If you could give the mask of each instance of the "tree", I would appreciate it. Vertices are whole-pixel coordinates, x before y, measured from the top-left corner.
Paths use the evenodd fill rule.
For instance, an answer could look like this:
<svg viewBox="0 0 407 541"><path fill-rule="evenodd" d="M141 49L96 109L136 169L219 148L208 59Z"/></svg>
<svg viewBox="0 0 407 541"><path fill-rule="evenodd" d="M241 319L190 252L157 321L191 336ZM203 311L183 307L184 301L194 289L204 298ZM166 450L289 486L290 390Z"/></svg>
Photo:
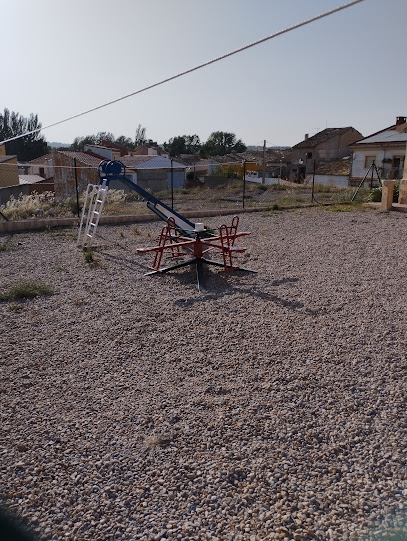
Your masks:
<svg viewBox="0 0 407 541"><path fill-rule="evenodd" d="M98 132L95 137L96 139L96 143L97 145L101 145L103 141L107 141L114 142L115 140L113 133L109 132Z"/></svg>
<svg viewBox="0 0 407 541"><path fill-rule="evenodd" d="M47 153L47 143L44 137L40 135L40 131L35 131L41 129L41 124L38 120L38 116L31 113L29 117L27 118L15 112L10 112L6 107L3 114L0 113L0 140L6 140L23 134L32 131L36 132L5 144L7 155L16 155L19 161L29 161Z"/></svg>
<svg viewBox="0 0 407 541"><path fill-rule="evenodd" d="M200 139L198 135L194 134L195 135L184 135L185 140L186 152L188 154L194 154L199 153L200 150L202 145L201 144Z"/></svg>
<svg viewBox="0 0 407 541"><path fill-rule="evenodd" d="M115 140L114 135L110 132L99 132L95 135L89 135L82 137L76 137L71 145L71 149L75 151L83 151L86 144L87 145L101 145L103 141L107 141L114 142Z"/></svg>
<svg viewBox="0 0 407 541"><path fill-rule="evenodd" d="M73 142L70 148L74 151L83 151L85 145L95 145L96 143L96 136L92 135L87 135L89 136L76 137Z"/></svg>
<svg viewBox="0 0 407 541"><path fill-rule="evenodd" d="M200 153L202 157L214 156L219 155L225 155L231 153L232 151L239 152L243 152L246 150L246 146L244 144L241 140L237 140L236 135L228 132L217 131L212 133L206 142L202 145Z"/></svg>
<svg viewBox="0 0 407 541"><path fill-rule="evenodd" d="M152 139L147 140L145 136L147 129L139 124L136 132L134 143L131 138L123 135L122 135L117 138L110 132L99 132L95 135L79 136L75 138L70 148L75 151L83 151L85 145L101 145L103 141L107 141L133 149L144 144L157 145L157 142L150 140Z"/></svg>
<svg viewBox="0 0 407 541"><path fill-rule="evenodd" d="M139 124L136 131L135 138L134 146L136 147L144 145L146 142L146 128L141 126L141 124Z"/></svg>
<svg viewBox="0 0 407 541"><path fill-rule="evenodd" d="M118 145L130 148L133 148L134 144L131 138L122 135L118 137L117 137L114 142Z"/></svg>
<svg viewBox="0 0 407 541"><path fill-rule="evenodd" d="M170 138L168 142L164 142L164 148L170 155L172 157L178 156L178 155L186 153L185 137L183 136L175 136L177 137Z"/></svg>
<svg viewBox="0 0 407 541"><path fill-rule="evenodd" d="M181 154L194 154L198 153L201 147L200 139L198 135L194 134L195 135L187 135L177 136L169 139L168 143L164 142L164 149L169 152L171 157L177 156Z"/></svg>

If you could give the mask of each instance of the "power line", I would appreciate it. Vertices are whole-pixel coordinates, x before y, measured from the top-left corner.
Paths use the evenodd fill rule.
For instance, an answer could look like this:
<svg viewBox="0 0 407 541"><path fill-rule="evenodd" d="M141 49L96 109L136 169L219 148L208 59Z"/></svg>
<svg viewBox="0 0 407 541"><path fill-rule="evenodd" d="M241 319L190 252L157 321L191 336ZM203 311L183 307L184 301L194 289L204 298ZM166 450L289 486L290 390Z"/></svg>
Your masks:
<svg viewBox="0 0 407 541"><path fill-rule="evenodd" d="M279 36L326 17L353 6L365 0L353 0L353 1L311 18L279 31L266 37L246 45L216 58L184 71L170 77L121 97L59 121L48 125L2 141L1 140L0 145L41 131L61 124L88 114L95 111L124 100L186 75L239 53Z"/></svg>

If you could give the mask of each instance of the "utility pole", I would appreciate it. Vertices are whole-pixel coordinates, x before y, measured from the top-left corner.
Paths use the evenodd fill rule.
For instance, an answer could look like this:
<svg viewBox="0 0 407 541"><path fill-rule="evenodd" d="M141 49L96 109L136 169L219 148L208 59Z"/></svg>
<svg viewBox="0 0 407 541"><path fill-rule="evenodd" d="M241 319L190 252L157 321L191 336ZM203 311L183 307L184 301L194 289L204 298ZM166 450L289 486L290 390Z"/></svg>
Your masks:
<svg viewBox="0 0 407 541"><path fill-rule="evenodd" d="M262 179L262 184L265 184L265 165L266 147L266 140L264 140L263 149L263 162Z"/></svg>

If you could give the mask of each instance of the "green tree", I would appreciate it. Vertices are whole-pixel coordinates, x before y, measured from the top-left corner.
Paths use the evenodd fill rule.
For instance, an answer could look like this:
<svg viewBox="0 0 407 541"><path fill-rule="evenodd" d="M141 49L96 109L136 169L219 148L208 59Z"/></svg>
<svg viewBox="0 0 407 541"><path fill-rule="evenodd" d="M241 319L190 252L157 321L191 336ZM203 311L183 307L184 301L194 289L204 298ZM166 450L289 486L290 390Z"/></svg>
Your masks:
<svg viewBox="0 0 407 541"><path fill-rule="evenodd" d="M201 144L199 136L196 134L192 135L184 135L185 140L186 152L188 154L194 154L199 153L200 150L202 145Z"/></svg>
<svg viewBox="0 0 407 541"><path fill-rule="evenodd" d="M206 142L202 145L200 153L202 157L230 154L232 151L239 152L244 152L247 148L240 139L237 139L235 134L227 132L217 131L212 133Z"/></svg>
<svg viewBox="0 0 407 541"><path fill-rule="evenodd" d="M103 141L105 141L114 142L115 140L114 134L110 132L106 132L102 131L104 132L98 132L95 137L96 137L96 143L97 145L101 145Z"/></svg>
<svg viewBox="0 0 407 541"><path fill-rule="evenodd" d="M185 137L183 136L175 136L177 137L170 138L168 142L164 142L164 149L169 153L171 157L174 157L184 153L186 153Z"/></svg>
<svg viewBox="0 0 407 541"><path fill-rule="evenodd" d="M23 162L32 160L47 153L47 143L44 137L40 134L40 130L5 144L7 155L17 155L18 160ZM15 112L10 112L6 107L3 114L0 113L0 140L4 140L18 136L31 131L39 130L41 127L41 123L39 123L37 115L32 114L27 118Z"/></svg>
<svg viewBox="0 0 407 541"><path fill-rule="evenodd" d="M101 145L103 141L107 141L114 142L116 137L110 132L99 132L95 135L89 135L75 138L70 148L75 151L83 151L85 145Z"/></svg>
<svg viewBox="0 0 407 541"><path fill-rule="evenodd" d="M74 151L82 151L84 150L84 146L89 144L94 145L96 144L96 136L92 135L87 135L89 136L83 136L81 137L79 136L75 138L70 148Z"/></svg>
<svg viewBox="0 0 407 541"><path fill-rule="evenodd" d="M131 138L121 135L115 139L115 143L119 145L124 146L129 148L133 148L134 146L134 144Z"/></svg>
<svg viewBox="0 0 407 541"><path fill-rule="evenodd" d="M181 154L194 154L198 153L201 147L200 139L198 135L194 134L195 135L187 135L177 136L169 139L168 143L164 142L164 149L169 152L172 157L177 156Z"/></svg>

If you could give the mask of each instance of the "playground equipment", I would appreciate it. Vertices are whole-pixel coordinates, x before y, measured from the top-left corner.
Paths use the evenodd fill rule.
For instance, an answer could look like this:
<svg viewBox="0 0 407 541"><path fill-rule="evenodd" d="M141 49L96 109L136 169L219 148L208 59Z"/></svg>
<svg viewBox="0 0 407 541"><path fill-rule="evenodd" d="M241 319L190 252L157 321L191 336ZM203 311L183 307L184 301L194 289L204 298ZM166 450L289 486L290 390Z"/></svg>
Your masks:
<svg viewBox="0 0 407 541"><path fill-rule="evenodd" d="M235 245L236 239L251 234L247 232L238 232L239 217L235 215L230 226L223 224L216 230L206 228L202 222L193 223L141 187L131 179L126 176L125 166L119 161L110 161L104 160L99 165L100 185L89 185L86 195L78 237L78 243L83 247L90 246L94 238L110 181L115 180L121 180L127 184L146 200L146 206L167 223L162 229L157 246L136 249L138 253L145 253L152 252L155 257L147 275L167 272L171 270L195 264L198 284L199 289L203 288L204 284L202 268L204 264L222 267L221 273L237 270L252 272L256 271L240 267L233 259L236 254L245 252L246 248ZM208 257L209 252L217 252L221 254L223 261L216 261ZM166 255L174 264L165 265ZM86 226L82 225L86 215Z"/></svg>

